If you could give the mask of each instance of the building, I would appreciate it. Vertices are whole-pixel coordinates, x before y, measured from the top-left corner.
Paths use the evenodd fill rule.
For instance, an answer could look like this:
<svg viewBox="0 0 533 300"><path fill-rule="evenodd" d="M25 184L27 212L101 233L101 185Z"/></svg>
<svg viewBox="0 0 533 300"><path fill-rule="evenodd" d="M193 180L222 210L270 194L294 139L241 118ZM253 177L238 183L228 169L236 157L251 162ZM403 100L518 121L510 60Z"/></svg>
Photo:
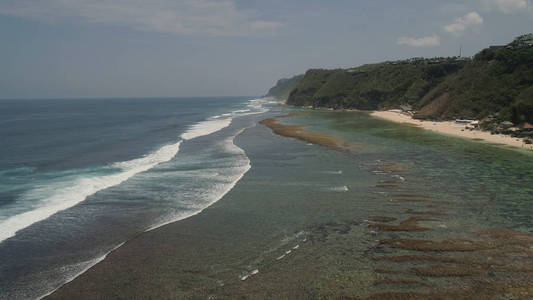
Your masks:
<svg viewBox="0 0 533 300"><path fill-rule="evenodd" d="M512 49L520 49L529 47L533 46L533 33L529 33L529 34L522 35L515 38L513 42L508 45L507 48Z"/></svg>

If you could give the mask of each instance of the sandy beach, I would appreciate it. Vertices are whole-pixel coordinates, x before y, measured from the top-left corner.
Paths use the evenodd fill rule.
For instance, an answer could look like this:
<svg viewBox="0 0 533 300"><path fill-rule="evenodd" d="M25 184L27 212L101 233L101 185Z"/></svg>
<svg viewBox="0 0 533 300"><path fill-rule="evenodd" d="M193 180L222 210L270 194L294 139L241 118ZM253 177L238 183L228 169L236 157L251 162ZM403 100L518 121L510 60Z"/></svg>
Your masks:
<svg viewBox="0 0 533 300"><path fill-rule="evenodd" d="M500 134L491 134L490 132L478 130L466 130L464 124L457 124L453 121L438 121L440 122L418 120L414 119L410 116L401 113L390 111L374 111L370 115L383 119L399 123L404 123L413 125L440 133L465 138L484 141L496 144L501 144L524 149L533 150L533 145L529 145L524 143L523 139Z"/></svg>

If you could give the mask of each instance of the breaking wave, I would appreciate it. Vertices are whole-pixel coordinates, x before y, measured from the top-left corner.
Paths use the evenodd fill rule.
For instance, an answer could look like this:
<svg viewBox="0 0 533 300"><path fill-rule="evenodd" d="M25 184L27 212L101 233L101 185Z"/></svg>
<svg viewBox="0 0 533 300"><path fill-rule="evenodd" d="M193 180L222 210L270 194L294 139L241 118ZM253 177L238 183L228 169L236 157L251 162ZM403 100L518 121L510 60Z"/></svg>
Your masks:
<svg viewBox="0 0 533 300"><path fill-rule="evenodd" d="M32 210L14 215L4 220L0 221L0 242L16 235L18 231L47 218L58 212L69 208L79 203L99 191L118 185L139 173L150 169L161 163L169 161L178 153L181 141L174 144L164 146L152 153L144 157L128 161L115 163L104 169L119 169L120 171L108 175L90 176L83 174L72 175L64 177L59 181L33 189L24 195L25 199L31 201L36 199L40 199Z"/></svg>

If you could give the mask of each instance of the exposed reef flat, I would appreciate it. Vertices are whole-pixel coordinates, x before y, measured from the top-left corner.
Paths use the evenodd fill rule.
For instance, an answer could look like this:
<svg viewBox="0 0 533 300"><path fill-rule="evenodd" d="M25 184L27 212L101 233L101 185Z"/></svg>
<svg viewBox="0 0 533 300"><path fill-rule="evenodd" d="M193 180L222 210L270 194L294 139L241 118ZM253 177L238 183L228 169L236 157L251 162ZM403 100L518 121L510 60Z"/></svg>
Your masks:
<svg viewBox="0 0 533 300"><path fill-rule="evenodd" d="M308 126L298 125L288 125L279 123L278 120L280 118L287 118L301 116L305 113L292 113L287 115L275 118L269 118L262 121L260 123L270 128L275 133L282 136L294 138L310 143L316 144L339 150L343 150L349 147L349 145L341 139L337 137L322 133L316 133L304 131Z"/></svg>
<svg viewBox="0 0 533 300"><path fill-rule="evenodd" d="M409 166L399 161L389 160L379 160L374 164L370 164L366 169L383 178L374 185L377 193L383 196L378 205L388 208L390 215L369 216L363 221L367 234L373 238L375 243L370 242L364 256L356 258L373 261L369 280L376 289L367 289L368 297L350 296L345 295L345 299L528 299L533 298L533 263L533 234L505 229L493 229L490 224L483 224L483 220L477 225L485 229L477 231L457 225L465 221L456 212L464 206L464 202L441 197L437 194L426 194L407 188L406 183L412 180ZM351 233L362 230L360 223L326 223L308 229L311 246L318 248L334 243L348 243ZM270 119L266 125L280 135L302 139L297 134L305 129L306 125L284 125L298 132L287 134L276 127L277 123ZM338 289L342 289L343 284L339 283Z"/></svg>
<svg viewBox="0 0 533 300"><path fill-rule="evenodd" d="M272 118L243 132L240 142L252 162L252 169L228 196L196 216L142 235L110 254L108 258L52 295L50 299L99 298L275 299L531 299L533 295L533 242L530 203L533 169L529 153L426 133L425 139L418 129L386 122L355 112L343 113L319 111L286 115L287 111L280 111L281 117ZM325 146L313 148L309 143Z"/></svg>

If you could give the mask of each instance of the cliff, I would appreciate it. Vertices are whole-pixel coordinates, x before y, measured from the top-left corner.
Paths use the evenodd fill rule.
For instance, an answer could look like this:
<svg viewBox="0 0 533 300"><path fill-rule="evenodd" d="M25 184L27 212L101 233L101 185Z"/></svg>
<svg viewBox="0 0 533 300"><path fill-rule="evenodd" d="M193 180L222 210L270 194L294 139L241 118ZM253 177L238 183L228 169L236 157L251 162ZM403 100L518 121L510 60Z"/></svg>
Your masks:
<svg viewBox="0 0 533 300"><path fill-rule="evenodd" d="M430 65L428 60L419 59L409 61L383 63L363 66L350 69L324 70L309 70L291 93L288 100L289 104L300 106L326 107L333 108L350 108L374 110L397 107L403 104L418 105L419 99L445 79L447 75L454 73L464 66L465 62L461 60L446 59Z"/></svg>
<svg viewBox="0 0 533 300"><path fill-rule="evenodd" d="M516 124L526 122L533 122L533 35L525 35L517 38L511 43L505 46L495 46L482 50L473 59L455 58L435 58L429 59L417 58L406 60L366 65L354 68L329 70L323 69L310 69L303 75L280 81L271 91L285 95L290 90L287 103L291 105L336 108L351 108L367 110L375 110L397 108L404 106L410 107L417 112L415 118L443 120L456 118L479 119L499 121L511 121Z"/></svg>
<svg viewBox="0 0 533 300"><path fill-rule="evenodd" d="M303 77L303 75L297 75L290 78L286 78L278 80L275 86L271 88L268 92L266 96L274 97L280 100L287 100L289 96L291 91L293 90Z"/></svg>
<svg viewBox="0 0 533 300"><path fill-rule="evenodd" d="M420 118L443 119L457 118L476 119L495 119L503 121L508 120L516 124L522 123L526 121L533 122L533 46L515 47L514 42L506 46L492 47L483 50L476 55L473 60L455 74L450 75L441 83L424 96L420 101L421 110L415 116Z"/></svg>

